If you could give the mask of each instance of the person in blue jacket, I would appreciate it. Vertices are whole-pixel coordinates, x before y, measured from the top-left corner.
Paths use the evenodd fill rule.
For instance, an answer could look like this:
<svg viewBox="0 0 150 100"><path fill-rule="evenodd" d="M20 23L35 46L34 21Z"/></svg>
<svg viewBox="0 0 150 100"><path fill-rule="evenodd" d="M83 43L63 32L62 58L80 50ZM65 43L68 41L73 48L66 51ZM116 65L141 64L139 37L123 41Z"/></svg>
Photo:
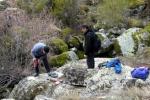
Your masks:
<svg viewBox="0 0 150 100"><path fill-rule="evenodd" d="M44 44L45 43L38 42L40 43L36 43L33 47L31 51L33 58L33 65L35 69L35 73L34 76L36 76L34 77L39 76L39 64L40 60L42 60L46 70L49 76L53 77L57 77L58 76L54 73L49 71L51 70L50 69L49 64L47 59L47 55L49 52L49 47Z"/></svg>

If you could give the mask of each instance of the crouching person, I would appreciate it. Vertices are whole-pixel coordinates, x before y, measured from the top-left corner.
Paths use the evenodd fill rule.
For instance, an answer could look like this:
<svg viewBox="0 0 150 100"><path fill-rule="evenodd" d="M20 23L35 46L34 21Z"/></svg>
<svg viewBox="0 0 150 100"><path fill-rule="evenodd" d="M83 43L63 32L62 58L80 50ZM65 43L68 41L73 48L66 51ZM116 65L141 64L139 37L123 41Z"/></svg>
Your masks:
<svg viewBox="0 0 150 100"><path fill-rule="evenodd" d="M48 52L49 54L49 47L47 46L43 43L39 43L41 42L37 43L33 46L33 47L31 51L33 58L33 64L35 71L34 77L35 75L35 77L39 76L39 63L41 59L49 76L56 78L57 76L57 74L53 72L51 72L48 62L47 57Z"/></svg>

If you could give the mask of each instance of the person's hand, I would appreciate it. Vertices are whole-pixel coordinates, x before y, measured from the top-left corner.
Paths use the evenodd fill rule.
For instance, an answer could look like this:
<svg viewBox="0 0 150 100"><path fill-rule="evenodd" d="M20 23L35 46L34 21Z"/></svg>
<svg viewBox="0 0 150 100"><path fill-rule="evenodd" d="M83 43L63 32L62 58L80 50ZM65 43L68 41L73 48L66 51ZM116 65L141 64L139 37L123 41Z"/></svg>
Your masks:
<svg viewBox="0 0 150 100"><path fill-rule="evenodd" d="M33 58L33 67L35 68L40 62L40 60L36 58Z"/></svg>

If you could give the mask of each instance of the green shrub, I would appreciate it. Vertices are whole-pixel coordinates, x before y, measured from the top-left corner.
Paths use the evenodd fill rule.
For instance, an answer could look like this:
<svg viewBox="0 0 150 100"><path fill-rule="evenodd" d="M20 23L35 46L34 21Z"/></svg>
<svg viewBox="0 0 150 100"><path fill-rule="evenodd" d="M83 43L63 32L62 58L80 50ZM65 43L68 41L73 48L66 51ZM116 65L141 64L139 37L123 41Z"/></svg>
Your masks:
<svg viewBox="0 0 150 100"><path fill-rule="evenodd" d="M128 7L129 3L128 0L104 0L103 3L99 4L97 12L99 16L98 17L99 22L103 24L105 24L109 27L118 26L122 23L124 22L125 18L123 15Z"/></svg>

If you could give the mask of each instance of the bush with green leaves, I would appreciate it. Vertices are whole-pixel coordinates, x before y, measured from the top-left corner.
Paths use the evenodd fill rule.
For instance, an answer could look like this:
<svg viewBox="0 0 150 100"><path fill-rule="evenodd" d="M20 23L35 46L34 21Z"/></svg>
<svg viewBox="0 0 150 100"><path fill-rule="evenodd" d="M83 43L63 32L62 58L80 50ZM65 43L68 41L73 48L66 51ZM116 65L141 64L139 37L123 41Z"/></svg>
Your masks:
<svg viewBox="0 0 150 100"><path fill-rule="evenodd" d="M104 0L103 2L99 4L97 12L98 14L98 23L102 23L100 25L106 26L103 28L107 27L120 26L120 24L124 22L125 21L125 17L124 14L127 9L129 5L129 1L127 0Z"/></svg>

